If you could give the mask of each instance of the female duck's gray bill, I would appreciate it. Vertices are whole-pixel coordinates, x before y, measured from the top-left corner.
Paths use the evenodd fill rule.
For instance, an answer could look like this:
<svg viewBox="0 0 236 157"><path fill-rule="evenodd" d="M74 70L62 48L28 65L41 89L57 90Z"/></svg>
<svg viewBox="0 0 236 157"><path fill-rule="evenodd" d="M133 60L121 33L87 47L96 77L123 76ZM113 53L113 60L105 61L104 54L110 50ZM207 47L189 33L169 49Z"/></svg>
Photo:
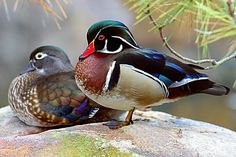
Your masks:
<svg viewBox="0 0 236 157"><path fill-rule="evenodd" d="M35 70L35 65L34 67L33 62L31 62L27 65L28 66L24 68L20 73L20 75L23 75L24 74Z"/></svg>

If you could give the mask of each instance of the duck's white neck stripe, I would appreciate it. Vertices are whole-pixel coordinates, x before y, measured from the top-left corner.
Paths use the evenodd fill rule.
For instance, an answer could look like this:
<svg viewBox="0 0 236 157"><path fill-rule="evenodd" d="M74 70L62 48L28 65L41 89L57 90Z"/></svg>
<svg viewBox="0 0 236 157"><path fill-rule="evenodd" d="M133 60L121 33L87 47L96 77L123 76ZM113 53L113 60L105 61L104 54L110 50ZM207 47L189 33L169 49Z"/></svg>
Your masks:
<svg viewBox="0 0 236 157"><path fill-rule="evenodd" d="M103 91L106 92L108 90L109 86L109 85L113 71L115 67L116 61L113 61L106 76L105 85L104 83Z"/></svg>

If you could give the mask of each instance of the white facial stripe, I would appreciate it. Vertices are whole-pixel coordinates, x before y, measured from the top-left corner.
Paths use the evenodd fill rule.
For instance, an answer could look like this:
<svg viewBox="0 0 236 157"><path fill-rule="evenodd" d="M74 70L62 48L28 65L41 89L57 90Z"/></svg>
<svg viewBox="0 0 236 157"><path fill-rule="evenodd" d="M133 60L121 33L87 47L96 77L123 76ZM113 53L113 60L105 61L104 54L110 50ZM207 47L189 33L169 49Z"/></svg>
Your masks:
<svg viewBox="0 0 236 157"><path fill-rule="evenodd" d="M133 70L142 74L150 78L151 78L160 84L161 87L162 85L163 92L164 92L166 97L170 96L169 95L169 92L167 87L166 86L162 81L148 73L142 70L138 69L131 65L125 64L122 65L129 67Z"/></svg>
<svg viewBox="0 0 236 157"><path fill-rule="evenodd" d="M106 80L104 85L103 90L105 93L108 89L109 85L112 73L115 67L116 61L113 61L106 76Z"/></svg>
<svg viewBox="0 0 236 157"><path fill-rule="evenodd" d="M136 41L135 40L129 31L125 29L125 32L126 30L127 34L129 34L129 35L136 45L137 45Z"/></svg>
<svg viewBox="0 0 236 157"><path fill-rule="evenodd" d="M129 43L129 42L122 38L118 36L113 36L111 37L116 37L120 39L132 47L136 49L140 49L139 48ZM99 30L94 39L95 40L97 38L101 31L105 29L111 27L115 27L111 25L108 26L103 28ZM131 34L130 33L130 32L125 29L124 30L128 33L126 34L130 34L129 35L136 45L137 45L136 41L135 40Z"/></svg>
<svg viewBox="0 0 236 157"><path fill-rule="evenodd" d="M121 40L135 49L139 49L139 48L133 45L127 41L123 38L119 36L111 36L114 38L120 39Z"/></svg>
<svg viewBox="0 0 236 157"><path fill-rule="evenodd" d="M98 31L98 32L94 38L94 40L97 38L101 31L105 29L111 27L115 27L111 25L108 26L104 27Z"/></svg>
<svg viewBox="0 0 236 157"><path fill-rule="evenodd" d="M121 44L117 50L113 51L109 51L107 48L108 39L106 39L105 42L105 44L102 50L99 50L99 52L104 53L113 54L121 52L123 49L123 45Z"/></svg>

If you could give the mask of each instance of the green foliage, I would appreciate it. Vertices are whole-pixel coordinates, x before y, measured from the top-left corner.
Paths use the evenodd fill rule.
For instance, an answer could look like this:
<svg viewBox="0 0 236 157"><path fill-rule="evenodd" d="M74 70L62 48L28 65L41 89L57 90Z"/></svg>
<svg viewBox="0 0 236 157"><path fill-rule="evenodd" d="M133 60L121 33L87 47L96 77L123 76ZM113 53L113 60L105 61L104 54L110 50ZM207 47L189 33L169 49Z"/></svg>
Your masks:
<svg viewBox="0 0 236 157"><path fill-rule="evenodd" d="M127 5L129 5L131 10L133 10L136 14L137 23L138 23L150 17L150 14L157 25L153 26L150 30L155 31L159 29L159 27L164 27L173 23L184 22L189 23L189 17L192 19L191 22L194 26L194 30L196 33L196 44L200 47L202 47L203 52L202 56L207 56L208 44L212 43L224 38L236 37L236 18L233 14L236 8L236 1L218 0L157 0L125 0ZM226 3L228 2L232 2L232 4Z"/></svg>

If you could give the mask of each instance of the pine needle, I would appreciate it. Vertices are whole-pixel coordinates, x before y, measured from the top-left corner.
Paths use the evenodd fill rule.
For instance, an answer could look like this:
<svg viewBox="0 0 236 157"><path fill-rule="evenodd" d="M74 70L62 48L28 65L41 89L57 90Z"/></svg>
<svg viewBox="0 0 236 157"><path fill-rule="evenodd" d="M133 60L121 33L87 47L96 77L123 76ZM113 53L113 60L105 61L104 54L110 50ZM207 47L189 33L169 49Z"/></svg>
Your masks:
<svg viewBox="0 0 236 157"><path fill-rule="evenodd" d="M40 6L44 11L45 13L50 15L57 19L57 21L64 21L62 20L67 18L66 10L65 12L64 5L70 4L71 0L38 0L15 0L13 7L12 7L14 12L16 11L18 7L20 2L22 2L26 1L31 2ZM8 20L10 20L9 10L8 7L7 0L0 0L0 4L3 3L3 6L5 10L6 14Z"/></svg>
<svg viewBox="0 0 236 157"><path fill-rule="evenodd" d="M16 12L17 8L18 8L20 3L22 2L22 3L26 1L37 5L41 7L42 9L46 14L47 15L51 15L55 22L59 30L60 29L61 29L60 21L62 21L68 17L64 6L72 2L70 1L72 0L15 0L12 7L13 12ZM6 15L7 19L10 20L9 10L8 8L8 4L7 0L0 0L0 5L2 2Z"/></svg>
<svg viewBox="0 0 236 157"><path fill-rule="evenodd" d="M14 13L15 12L18 6L19 2L19 0L15 0L14 6L13 9Z"/></svg>
<svg viewBox="0 0 236 157"><path fill-rule="evenodd" d="M1 0L3 1L3 5L5 10L6 16L8 20L9 21L10 21L10 17L8 7L6 0Z"/></svg>
<svg viewBox="0 0 236 157"><path fill-rule="evenodd" d="M202 49L201 56L205 57L209 57L208 45L212 43L220 40L224 38L236 37L236 0L230 3L226 0L225 1L219 0L183 0L125 0L126 4L130 6L128 7L135 12L136 16L136 24L137 24L152 16L155 21L157 25L151 27L150 31L158 31L158 29L164 27L173 23L185 22L189 22L185 15L190 15L193 19L191 23L195 24L196 40L196 44Z"/></svg>

